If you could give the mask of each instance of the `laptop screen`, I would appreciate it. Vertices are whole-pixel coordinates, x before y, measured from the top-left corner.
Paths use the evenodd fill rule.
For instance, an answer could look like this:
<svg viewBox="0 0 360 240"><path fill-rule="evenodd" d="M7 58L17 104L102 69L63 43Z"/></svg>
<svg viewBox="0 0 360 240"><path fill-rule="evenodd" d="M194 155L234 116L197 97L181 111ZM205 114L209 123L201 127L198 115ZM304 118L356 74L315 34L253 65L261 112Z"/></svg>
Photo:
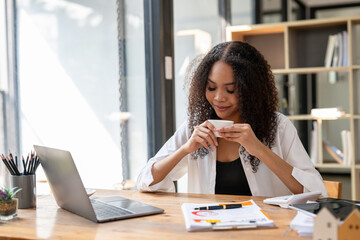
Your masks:
<svg viewBox="0 0 360 240"><path fill-rule="evenodd" d="M96 220L96 216L77 169L70 152L62 150L40 146L34 145L35 150L40 160L40 162L48 180L56 201L59 206L64 209L90 219Z"/></svg>

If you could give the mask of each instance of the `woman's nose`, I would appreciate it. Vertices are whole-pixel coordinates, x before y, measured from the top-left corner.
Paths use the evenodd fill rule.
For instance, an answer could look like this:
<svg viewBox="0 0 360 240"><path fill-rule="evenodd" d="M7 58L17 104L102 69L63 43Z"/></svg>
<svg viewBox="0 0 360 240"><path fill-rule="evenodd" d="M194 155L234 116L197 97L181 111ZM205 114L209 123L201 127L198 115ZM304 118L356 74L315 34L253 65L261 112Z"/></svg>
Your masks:
<svg viewBox="0 0 360 240"><path fill-rule="evenodd" d="M218 101L225 101L225 95L219 91L218 90L215 94L215 95L214 99Z"/></svg>

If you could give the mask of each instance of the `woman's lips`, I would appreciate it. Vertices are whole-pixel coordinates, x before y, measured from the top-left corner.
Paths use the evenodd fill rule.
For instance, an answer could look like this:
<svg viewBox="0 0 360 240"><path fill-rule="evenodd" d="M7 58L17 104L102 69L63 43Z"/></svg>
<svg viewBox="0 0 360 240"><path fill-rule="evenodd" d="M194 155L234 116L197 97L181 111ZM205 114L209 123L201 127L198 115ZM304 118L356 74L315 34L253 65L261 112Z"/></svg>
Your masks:
<svg viewBox="0 0 360 240"><path fill-rule="evenodd" d="M231 107L227 106L215 106L216 109L221 112L225 111Z"/></svg>

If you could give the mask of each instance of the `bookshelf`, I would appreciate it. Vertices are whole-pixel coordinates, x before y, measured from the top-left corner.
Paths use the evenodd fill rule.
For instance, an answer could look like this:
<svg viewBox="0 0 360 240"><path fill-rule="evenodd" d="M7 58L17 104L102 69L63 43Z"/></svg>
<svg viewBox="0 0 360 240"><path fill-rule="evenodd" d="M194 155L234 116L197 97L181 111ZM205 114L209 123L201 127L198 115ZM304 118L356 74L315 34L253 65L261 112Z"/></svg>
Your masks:
<svg viewBox="0 0 360 240"><path fill-rule="evenodd" d="M341 74L345 80L342 80L341 88L336 89L336 86L332 86L336 90L341 91L341 96L331 97L322 100L324 105L329 104L340 104L332 106L312 106L315 107L337 107L343 105L346 114L339 118L319 118L313 117L310 113L306 114L292 114L288 116L291 121L306 121L311 124L315 120L318 126L317 135L317 139L318 153L316 166L321 173L323 168L339 174L346 172L350 173L351 191L351 198L354 200L360 200L360 151L355 146L359 146L360 136L360 53L356 46L360 44L360 16L353 17L307 20L267 24L232 26L227 27L226 32L228 41L233 40L245 41L257 48L265 57L269 63L275 76L307 75L312 74L322 75L323 77L316 78L317 84L321 84L331 73ZM322 142L326 131L335 131L332 125L340 122L343 130L349 130L351 143L350 161L350 165L344 165L333 162L328 162L325 158L326 153L324 151ZM346 56L348 64L345 66L325 67L325 60L329 35L336 34L343 31L347 31L347 49ZM340 132L338 129L338 138L340 139Z"/></svg>

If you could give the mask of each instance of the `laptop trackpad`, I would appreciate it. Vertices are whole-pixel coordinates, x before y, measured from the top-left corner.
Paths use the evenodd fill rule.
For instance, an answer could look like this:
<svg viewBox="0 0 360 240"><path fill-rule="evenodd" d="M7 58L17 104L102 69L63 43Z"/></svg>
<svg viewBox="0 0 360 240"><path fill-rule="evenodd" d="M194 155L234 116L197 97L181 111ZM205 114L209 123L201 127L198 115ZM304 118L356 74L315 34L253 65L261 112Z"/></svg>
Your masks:
<svg viewBox="0 0 360 240"><path fill-rule="evenodd" d="M99 201L113 206L131 210L134 211L136 211L139 207L143 207L147 205L146 204L133 200L123 198L118 196L113 196L115 197L111 197L99 198L95 200L98 201Z"/></svg>

